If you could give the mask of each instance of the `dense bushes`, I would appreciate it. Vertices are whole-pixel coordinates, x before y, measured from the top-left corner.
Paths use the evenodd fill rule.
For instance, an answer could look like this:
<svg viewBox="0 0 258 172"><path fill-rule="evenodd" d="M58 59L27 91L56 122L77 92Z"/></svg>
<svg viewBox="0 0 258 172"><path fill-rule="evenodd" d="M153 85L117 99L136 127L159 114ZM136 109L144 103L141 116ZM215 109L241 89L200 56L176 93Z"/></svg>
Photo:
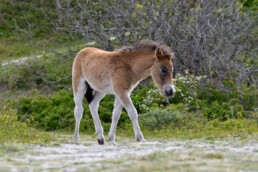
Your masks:
<svg viewBox="0 0 258 172"><path fill-rule="evenodd" d="M47 142L53 140L53 137L47 134L41 133L33 128L28 126L27 124L18 120L18 117L15 109L12 109L5 105L2 105L0 108L0 143L5 142L19 142L42 143ZM3 101L0 102L3 103Z"/></svg>
<svg viewBox="0 0 258 172"><path fill-rule="evenodd" d="M182 124L185 124L184 120L188 120L191 115L192 117L192 114L187 112L183 104L180 104L176 105L170 105L171 107L171 109L160 110L160 109L155 110L142 114L139 115L140 123L144 126L146 126L150 128L151 129L159 129L170 127L179 127L179 128L183 127Z"/></svg>
<svg viewBox="0 0 258 172"><path fill-rule="evenodd" d="M32 30L35 35L39 38L49 36L49 33L51 33L53 29L47 18L44 17L44 13L43 10L47 10L56 8L55 7L55 5L54 1L33 1L29 0L29 1L6 0L5 0L0 1L0 13L1 17L0 24L0 38L3 37L7 37L16 36L15 30L17 29L14 25L19 25L20 27L25 28ZM51 15L53 17L55 16L55 12L52 9ZM33 24L28 25L28 22Z"/></svg>
<svg viewBox="0 0 258 172"><path fill-rule="evenodd" d="M170 99L165 99L161 93L156 88L150 87L138 86L131 96L133 102L139 113L140 123L152 129L160 129L170 127L182 128L188 122L192 120L199 124L203 124L213 120L224 121L231 119L249 119L254 120L258 118L257 105L254 100L257 96L257 90L251 87L244 87L238 90L232 89L232 92L226 93L218 89L211 83L202 88L199 87L202 77L197 78L190 74L186 75L187 76L178 75L175 80L176 88L177 91L175 97ZM72 131L74 128L75 122L73 114L74 105L72 91L71 89L67 90L61 90L53 95L45 96L41 95L22 98L17 101L16 106L18 110L19 118L30 119L30 124L45 130L47 131L54 130L61 130ZM104 98L100 104L99 111L99 115L105 131L108 132L110 124L113 106L114 97L110 95ZM88 106L84 102L84 116L82 120L81 127L82 131L94 131L94 126ZM119 124L119 128L124 128L126 123L131 123L127 114L123 111ZM25 114L27 118L23 118ZM191 87L186 86L191 85Z"/></svg>
<svg viewBox="0 0 258 172"><path fill-rule="evenodd" d="M238 135L245 136L257 132L257 121L258 117L257 106L257 91L254 86L247 86L241 85L237 88L232 81L224 81L225 86L230 87L231 92L228 92L217 89L216 83L207 83L206 85L200 84L207 77L203 76L196 77L185 70L185 75L177 75L174 81L176 88L176 95L170 99L166 99L157 89L152 82L148 82L147 86L139 85L133 92L131 96L133 102L139 113L139 122L142 127L144 133L165 136L180 136L193 138L211 135L222 137L226 137L226 135ZM2 110L3 114L10 114L9 116L5 115L1 115L1 122L9 126L3 125L1 129L5 135L24 138L32 137L31 134L36 130L30 129L33 127L46 131L51 131L55 130L62 131L73 131L75 123L73 112L74 106L72 89L64 89L59 91L47 90L51 93L46 93L42 96L36 89L30 92L30 96L17 98L12 105L12 109L17 109L17 116L15 112ZM99 108L99 115L105 132L109 131L113 106L114 97L108 94L101 102ZM83 132L87 132L94 133L94 124L87 104L84 102L84 115L79 129ZM132 123L124 110L118 124L118 132L133 135ZM12 137L4 137L12 141ZM12 130L6 129L12 127L16 128Z"/></svg>
<svg viewBox="0 0 258 172"><path fill-rule="evenodd" d="M54 96L46 96L40 95L34 98L32 97L28 97L22 98L18 101L16 105L18 110L19 118L20 120L22 117L25 121L29 119L32 122L33 126L46 130L46 131L62 129L63 128L67 128L68 130L72 130L75 121L73 117L73 107L74 105L72 97L72 92L64 91L60 91ZM87 121L91 124L92 124L92 120L90 119ZM27 114L29 115L25 118L23 118L26 113ZM86 107L85 108L86 113L88 109L87 107ZM84 125L86 126L84 127L90 127L88 126Z"/></svg>
<svg viewBox="0 0 258 172"><path fill-rule="evenodd" d="M182 73L186 70L197 75L205 75L210 82L215 81L219 83L217 86L221 89L228 89L220 86L224 80L230 79L234 82L241 83L257 84L257 80L255 76L257 73L257 66L256 61L257 55L255 43L257 32L255 19L247 9L243 10L243 5L237 0L196 1L181 0L165 1L152 1L148 0L136 1L126 0L113 2L107 1L94 1L94 7L92 1L85 2L65 0L61 2L56 1L54 10L44 10L45 16L51 24L53 32L60 37L64 47L67 42L87 43L94 41L98 44L98 48L104 49L110 51L127 44L131 44L143 39L148 39L160 42L170 47L175 53L174 66L176 70ZM68 61L72 52L57 52L44 44L38 44L37 36L34 36L34 30L30 30L22 25L20 31L26 34L26 41L31 41L39 47L50 52L54 52L61 59ZM255 5L249 1L244 3L247 8ZM50 15L55 10L56 15ZM29 22L33 25L33 21Z"/></svg>
<svg viewBox="0 0 258 172"><path fill-rule="evenodd" d="M140 122L143 126L142 129L146 136L154 137L169 137L186 138L190 139L195 138L201 138L203 137L207 139L221 138L236 137L244 138L249 136L258 132L257 120L243 119L231 119L224 121L220 121L217 119L213 120L209 120L199 117L192 113L176 113L172 114L168 111L163 111L157 110L154 112L147 113L144 117L152 120L147 120L141 119ZM165 121L166 126L158 127L161 125L156 125L157 119L164 119L161 121ZM169 125L166 121L170 121ZM128 131L130 131L128 127ZM160 115L153 115L158 114Z"/></svg>
<svg viewBox="0 0 258 172"><path fill-rule="evenodd" d="M74 110L74 105L72 91L71 89L67 91L66 90L62 90L58 92L52 96L51 95L47 96L40 95L35 97L27 97L21 98L16 104L16 108L18 109L19 119L23 118L24 121L29 120L31 125L36 126L34 127L40 128L46 131L58 130L62 130L71 131L74 129L75 121L73 112ZM99 110L99 115L104 127L105 131L108 131L111 120L111 117L114 99L113 96L106 96L100 105ZM94 124L90 114L89 106L84 102L84 116L81 123L81 131L94 131ZM122 123L129 119L123 112L122 116L120 120ZM24 118L25 114L27 116Z"/></svg>
<svg viewBox="0 0 258 172"><path fill-rule="evenodd" d="M213 101L211 105L210 104L202 105L199 110L194 111L187 105L182 103L174 104L165 104L161 108L156 98L152 105L147 109L139 109L139 122L142 127L143 132L148 136L154 135L164 137L179 137L194 138L205 137L209 138L218 137L223 138L229 135L245 137L258 131L257 120L257 111L252 111L253 116L235 116L240 113L247 113L241 105L235 103L233 113L231 108L224 108L219 105L217 101ZM48 96L34 95L30 97L18 99L15 105L10 105L17 108L17 111L6 107L2 108L0 116L0 127L1 141L17 141L21 140L24 142L43 142L52 138L46 135L41 134L31 127L35 127L47 131L57 130L60 131L68 131L73 132L75 122L73 114L74 103L72 97L72 91L63 90ZM107 96L101 103L99 109L99 113L105 133L109 131L114 96ZM87 132L94 133L94 126L88 106L84 103L84 116L82 120L80 128L82 132ZM118 132L133 136L133 130L131 122L127 114L123 111L118 127ZM217 114L228 115L226 121L221 121ZM136 93L142 91L143 97L145 97L143 93L147 93L151 90L145 89L134 90ZM132 96L133 101L139 104L145 102L139 102L138 95ZM209 118L209 113L214 118ZM37 94L34 89L34 94ZM232 112L234 115L232 118Z"/></svg>
<svg viewBox="0 0 258 172"><path fill-rule="evenodd" d="M71 72L72 60L68 63L60 63L60 59L54 58L52 54L44 55L40 58L33 59L29 59L23 64L11 64L5 67L0 68L0 85L4 86L11 90L18 89L40 88L48 86L55 90L55 89L59 88L57 89L67 88L68 84L70 87L71 79ZM68 77L64 80L62 78L64 77Z"/></svg>
<svg viewBox="0 0 258 172"><path fill-rule="evenodd" d="M225 79L229 79L239 83L257 84L256 76L257 70L255 44L257 29L255 29L255 16L250 15L248 8L256 10L255 2L251 0L246 1L234 0L227 1L219 0L210 3L210 1L199 1L189 2L188 0L160 1L151 1L147 0L139 1L119 1L115 2L103 1L88 1L86 2L65 0L61 2L57 1L36 1L20 2L3 0L0 4L0 14L4 15L0 29L0 33L9 34L9 30L15 29L21 32L15 34L22 40L26 34L24 42L32 42L34 46L49 53L55 53L60 60L58 64L71 63L72 59L77 51L70 49L70 43L87 46L89 42L94 41L97 43L99 48L103 48L107 50L112 50L127 44L131 44L143 39L148 39L161 42L171 47L175 52L174 66L177 71L187 70L197 75L207 75L207 79L211 82L215 79L219 84L216 86L222 89L221 84ZM37 83L43 82L58 87L62 84L55 82L68 75L56 74L61 77L52 76L53 72L49 72L40 68L39 73L33 72L35 78L37 76ZM61 52L56 50L56 46L60 45L70 50ZM18 88L22 88L24 84L23 81L19 81ZM16 26L13 24L16 19ZM33 66L28 66L28 68L33 68ZM39 39L48 39L43 41Z"/></svg>
<svg viewBox="0 0 258 172"><path fill-rule="evenodd" d="M241 10L242 6L235 0L225 2L221 0L211 3L207 1L192 2L186 1L143 1L139 4L132 1L123 1L116 3L96 1L93 8L89 3L82 3L78 1L60 1L56 1L24 2L8 1L4 0L0 6L1 13L5 18L0 22L4 25L0 25L0 37L7 39L12 36L11 32L15 29L14 20L18 20L16 29L28 37L24 40L32 41L35 46L42 49L39 54L44 56L34 61L27 61L25 65L10 66L0 69L0 85L12 90L19 89L29 90L35 88L42 90L47 86L50 93L57 92L51 95L35 95L36 91L29 97L19 98L14 106L18 111L18 120L26 121L30 125L46 130L73 130L74 126L72 90L70 89L71 83L71 72L72 60L78 50L90 41L96 41L99 47L109 50L127 44L133 43L140 39L149 39L162 42L171 47L175 52L174 66L181 74L176 76L175 83L177 92L174 98L165 99L155 87L148 87L139 86L132 94L132 99L139 113L140 123L150 130L167 128L180 130L185 127L189 129L193 128L216 127L218 122L222 125L228 126L243 122L245 126L250 118L254 127L253 121L257 118L257 91L255 85L257 81L255 77L257 69L254 41L257 30L253 29L255 23L248 13ZM105 131L109 131L114 97L108 96L100 103L99 114ZM93 131L94 127L88 106L84 104L84 116L81 126L81 131ZM124 110L119 123L120 128L126 128L130 121ZM12 48L6 49L3 45L0 52L8 51L13 55ZM59 50L56 46L64 46L68 44L68 48ZM15 56L19 56L26 50L22 47L21 53L16 52ZM2 116L2 121L8 121L6 116ZM17 117L12 117L11 122L17 121ZM40 40L50 36L49 40L45 41ZM246 7L254 3L245 3ZM77 11L72 9L79 7ZM22 39L20 33L18 39Z"/></svg>

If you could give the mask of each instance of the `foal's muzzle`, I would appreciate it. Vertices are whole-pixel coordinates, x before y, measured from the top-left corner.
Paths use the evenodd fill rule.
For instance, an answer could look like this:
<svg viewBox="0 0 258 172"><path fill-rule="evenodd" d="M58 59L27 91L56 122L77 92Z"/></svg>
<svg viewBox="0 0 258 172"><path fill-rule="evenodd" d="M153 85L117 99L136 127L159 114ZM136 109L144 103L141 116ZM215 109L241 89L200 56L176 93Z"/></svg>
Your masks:
<svg viewBox="0 0 258 172"><path fill-rule="evenodd" d="M176 86L172 85L167 85L169 86L164 86L164 92L167 97L171 97L174 96L175 92L175 88L174 87Z"/></svg>

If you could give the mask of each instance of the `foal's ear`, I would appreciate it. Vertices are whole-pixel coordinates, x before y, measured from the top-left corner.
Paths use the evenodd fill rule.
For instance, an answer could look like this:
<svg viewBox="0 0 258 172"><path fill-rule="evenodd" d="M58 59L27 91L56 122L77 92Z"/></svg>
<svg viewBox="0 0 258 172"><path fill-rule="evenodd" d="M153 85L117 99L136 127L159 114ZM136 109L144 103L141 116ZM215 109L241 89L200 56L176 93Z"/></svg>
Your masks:
<svg viewBox="0 0 258 172"><path fill-rule="evenodd" d="M162 48L157 48L156 51L156 56L160 61L164 56L164 54L162 50L160 49Z"/></svg>

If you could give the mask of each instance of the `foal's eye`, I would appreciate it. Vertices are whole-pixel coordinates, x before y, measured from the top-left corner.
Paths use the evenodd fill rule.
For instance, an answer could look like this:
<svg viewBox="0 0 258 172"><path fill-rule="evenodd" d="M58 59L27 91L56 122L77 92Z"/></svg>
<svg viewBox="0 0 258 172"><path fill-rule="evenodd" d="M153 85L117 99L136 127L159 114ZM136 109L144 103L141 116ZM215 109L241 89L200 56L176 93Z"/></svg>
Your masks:
<svg viewBox="0 0 258 172"><path fill-rule="evenodd" d="M159 69L163 72L161 73L167 73L168 69L166 67L163 66Z"/></svg>

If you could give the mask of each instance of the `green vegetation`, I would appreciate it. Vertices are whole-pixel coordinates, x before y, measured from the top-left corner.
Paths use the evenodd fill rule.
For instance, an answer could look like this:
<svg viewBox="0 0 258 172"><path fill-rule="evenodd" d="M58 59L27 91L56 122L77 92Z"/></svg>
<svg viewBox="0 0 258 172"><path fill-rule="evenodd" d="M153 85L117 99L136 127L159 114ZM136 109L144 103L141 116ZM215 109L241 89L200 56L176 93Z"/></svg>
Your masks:
<svg viewBox="0 0 258 172"><path fill-rule="evenodd" d="M46 38L51 32L52 27L51 23L49 23L48 19L44 17L44 13L43 10L48 11L48 15L55 16L55 11L53 10L48 10L50 9L54 9L55 7L55 1L35 1L31 0L27 1L5 0L2 0L0 3L0 13L1 17L0 26L0 37L7 38L11 38L14 42L16 41L12 38L18 38L18 36L21 38L18 34L16 29L15 26L18 26L22 28L28 28L33 31L33 34L37 35L38 38ZM30 25L27 24L30 23Z"/></svg>
<svg viewBox="0 0 258 172"><path fill-rule="evenodd" d="M139 121L142 127L144 134L148 137L154 136L167 138L169 137L186 138L191 139L204 137L208 139L223 138L230 136L244 138L258 132L257 121L258 116L257 105L255 99L258 95L254 87L247 87L236 90L232 89L232 93L228 94L216 89L216 87L209 84L201 89L198 90L201 77L197 78L189 74L186 76L178 75L175 80L177 87L176 97L166 100L156 88L140 86L134 91L131 97L139 113ZM26 132L30 132L31 126L46 131L54 131L52 130L73 132L75 121L73 114L74 103L73 100L72 89L58 91L55 93L50 90L50 94L39 94L39 90L35 89L30 92L30 96L16 98L16 100L9 100L13 103L10 105L11 109L7 111L7 108L3 108L2 114L11 113L9 124L14 123L13 127L18 124L22 126L21 129L26 129L22 132L17 132L26 137ZM113 106L114 97L110 95L102 100L99 109L99 114L105 133L109 131ZM130 137L134 135L130 119L124 110L123 110L118 126L118 133ZM88 105L84 102L84 115L80 128L81 132L94 133L94 126ZM2 115L2 120L6 121L8 116ZM187 88L187 84L192 86ZM16 123L17 120L22 122Z"/></svg>
<svg viewBox="0 0 258 172"><path fill-rule="evenodd" d="M34 37L41 43L61 52L77 53L80 48L86 46L82 43L78 45L64 35L53 31L53 27L49 22L41 8L43 7L54 20L56 15L53 10L55 1L36 1L18 2L14 0L5 0L0 2L0 14L4 17L0 22L0 76L1 98L6 99L2 106L0 110L0 142L43 142L51 140L50 136L43 134L38 131L62 131L73 132L75 121L73 114L74 102L71 87L71 77L68 77L71 73L72 60L68 58L59 58L56 54L47 52L41 49L32 48L32 43L23 41L23 36L15 27L15 23L21 27L27 28L26 22L32 23L30 30ZM194 76L186 71L176 76L175 83L177 92L175 96L167 101L154 86L153 82L149 82L149 87L138 86L131 96L133 102L139 113L139 121L144 133L148 136L187 138L222 138L230 136L243 137L257 133L258 115L257 102L258 92L255 85L250 85L234 83L232 79L224 80L222 84L227 88L226 91L217 89L217 83L209 82L204 82L207 76ZM101 103L99 109L99 115L106 133L109 131L113 106L114 96L108 95ZM118 124L118 133L124 135L133 136L133 131L130 119L124 110ZM85 102L84 107L84 116L82 120L80 131L83 132L94 133L94 127L88 106ZM25 64L16 65L12 64L1 68L2 62L9 60L32 55L43 55L38 59L33 59L27 60ZM250 9L257 10L256 4L256 0L247 0L244 5L244 9ZM62 47L64 42L68 44L70 49ZM8 100L5 95L8 95Z"/></svg>
<svg viewBox="0 0 258 172"><path fill-rule="evenodd" d="M207 77L203 76L196 77L186 71L184 75L177 75L174 81L176 86L176 96L168 100L155 88L153 82L149 81L148 87L142 86L138 86L131 96L133 102L139 113L139 121L142 127L144 134L148 137L156 136L168 138L169 137L186 138L191 139L204 137L208 139L223 138L231 136L244 138L258 132L257 121L258 117L257 104L258 91L256 90L254 85L235 85L232 80L225 80L224 85L230 88L231 92L225 92L216 88L216 83L208 83L204 86L202 82ZM58 65L55 58L50 60L47 54L40 59L28 61L28 63L23 65L9 65L8 68L1 68L0 79L1 84L12 90L16 90L21 92L27 90L26 96L16 96L7 100L11 102L10 111L5 109L5 115L2 115L2 121L6 121L8 113L16 115L10 117L10 124L21 125L24 130L14 133L20 133L20 135L14 135L10 133L5 135L13 135L13 138L6 137L7 141L16 140L30 141L27 136L31 133L32 127L45 131L64 131L73 132L75 121L73 114L74 105L72 91L70 84L71 78L55 83L53 88L51 82L62 78L71 74L71 63L66 63ZM105 133L109 131L113 106L114 97L110 95L102 100L99 109L99 114ZM134 135L130 119L124 110L118 124L118 133L130 137ZM80 128L80 132L94 133L94 126L87 103L84 104L84 116ZM44 76L41 78L35 78L33 74L37 74ZM10 96L17 94L14 92L5 93ZM35 140L41 136L36 134ZM45 74L49 74L44 79ZM6 130L3 134L10 130Z"/></svg>
<svg viewBox="0 0 258 172"><path fill-rule="evenodd" d="M230 136L234 136L245 137L253 134L258 131L257 122L258 113L256 107L257 105L255 99L258 95L254 88L250 87L235 90L232 88L232 92L228 94L216 89L216 87L209 84L202 89L198 89L201 77L197 78L189 74L184 77L180 75L175 79L177 90L175 97L167 101L156 88L139 86L133 93L131 97L139 113L139 121L145 133L150 136L154 133L158 136L165 137L194 138L206 137L209 138L222 138ZM31 92L31 96L19 98L13 106L13 108L17 108L19 119L26 121L28 125L36 127L46 131L51 131L56 130L73 132L75 121L73 114L74 103L73 100L72 90L62 90L50 95L37 95L36 89ZM99 108L99 115L105 132L108 133L110 125L114 98L110 95L103 99ZM86 103L84 105L84 115L81 125L80 131L94 133L94 128L93 120L90 115L90 111ZM118 125L119 132L127 131L126 134L133 135L133 131L130 120L124 110ZM189 84L192 86L188 90L185 84Z"/></svg>
<svg viewBox="0 0 258 172"><path fill-rule="evenodd" d="M1 39L0 44L0 64L1 64L5 61L10 60L14 60L22 57L29 56L37 54L41 54L39 50L33 49L32 49L30 44L19 41L16 42L16 41L8 39Z"/></svg>
<svg viewBox="0 0 258 172"><path fill-rule="evenodd" d="M15 109L9 108L5 105L3 105L0 110L0 124L1 122L0 129L0 143L8 142L33 143L45 143L50 141L54 138L48 134L45 134L38 131L31 127L29 127L26 123L18 121L18 117Z"/></svg>
<svg viewBox="0 0 258 172"><path fill-rule="evenodd" d="M148 24L146 20L140 19L131 23L123 20L129 13L122 9L122 15L117 14L117 26L113 28L112 18L116 15L103 16L107 12L100 4L107 3L106 7L113 11L113 2L109 1L96 3L92 6L92 0L86 2L78 0L60 1L63 9L55 10L57 1L53 0L26 1L8 0L1 0L0 5L0 165L2 171L68 171L72 169L78 171L142 171L208 171L212 169L216 171L254 171L258 169L257 163L258 119L258 98L255 48L237 46L243 43L233 40L234 44L230 45L228 50L234 49L232 59L225 50L225 63L240 62L237 66L245 66L250 75L246 75L246 71L236 68L227 68L229 75L218 81L219 74L214 71L196 76L193 68L182 65L175 78L176 93L173 98L167 99L159 92L150 77L146 80L133 91L131 98L139 114L139 123L146 140L151 142L138 144L134 142L134 133L132 123L124 108L119 121L116 134L117 146L110 146L107 142L109 129L111 124L114 96L109 94L101 101L98 112L104 131L105 145L97 148L94 124L88 105L83 102L84 112L80 127L80 144L71 142L75 124L73 95L71 85L72 62L77 52L85 46L93 46L109 49L120 47L124 44L135 43L131 40L144 38L148 35L153 35L150 39L162 36L162 32L155 35L152 31L161 30L163 26L169 26L170 23L160 24L161 28L149 29L130 30L127 26L131 27ZM246 14L251 17L243 19L256 21L257 9L257 0L238 0L244 5L238 6L240 10L240 16ZM221 60L219 47L226 47L223 42L201 48L214 50L215 54L206 54L214 56L214 60ZM87 17L76 15L85 10L84 6L80 7L76 4L82 3L88 7L87 12L95 17L92 22ZM143 5L139 1L136 5L136 12L130 17L135 18L149 4ZM251 34L250 30L245 30L247 34L243 37L244 41L256 40L257 34ZM208 38L200 32L199 36L201 45L203 41L210 41L211 37L215 38L217 34L208 34ZM183 15L174 14L184 18L183 22L196 23L191 14L189 19ZM122 33L119 37L111 31L97 33L102 29L110 29ZM221 19L230 22L234 22L226 12ZM196 1L187 1L186 5L191 5L191 10L195 10ZM85 36L91 28L82 27L88 23L92 25L94 33L89 31L89 35ZM157 14L165 18L169 12L164 13L160 10ZM181 40L180 33L174 31L176 40ZM194 39L198 40L194 32L184 32L182 36L193 33ZM172 30L184 27L179 24L173 26ZM160 23L154 17L150 24ZM146 16L149 11L155 16L155 10L147 10ZM167 42L169 46L174 45L169 38ZM180 43L191 41L191 36ZM244 79L240 81L233 78L240 76ZM55 28L52 23L62 23ZM237 51L246 51L251 53L242 54ZM188 55L176 52L184 58ZM110 41L110 35L117 38ZM70 23L70 17L76 21ZM99 20L103 28L98 27ZM235 38L240 37L232 32ZM189 64L200 62L195 60ZM234 73L232 69L236 70L240 73ZM15 63L19 58L21 63ZM92 45L91 40L97 41ZM96 153L98 149L104 150ZM216 13L221 13L221 8ZM158 4L165 1L157 1ZM242 30L235 28L237 32ZM109 21L105 22L106 16ZM107 45L102 43L107 41ZM190 43L188 45L197 46Z"/></svg>
<svg viewBox="0 0 258 172"><path fill-rule="evenodd" d="M182 117L178 117L166 127L164 127L161 129L154 129L150 127L143 127L143 131L148 137L152 137L154 135L161 138L170 138L170 137L182 139L189 139L204 138L209 140L220 139L224 139L230 137L238 137L242 139L246 138L258 132L257 125L257 121L253 120L239 119L232 119L225 121L221 122L217 120L206 121L205 119L195 118L192 116L188 116L189 114Z"/></svg>

